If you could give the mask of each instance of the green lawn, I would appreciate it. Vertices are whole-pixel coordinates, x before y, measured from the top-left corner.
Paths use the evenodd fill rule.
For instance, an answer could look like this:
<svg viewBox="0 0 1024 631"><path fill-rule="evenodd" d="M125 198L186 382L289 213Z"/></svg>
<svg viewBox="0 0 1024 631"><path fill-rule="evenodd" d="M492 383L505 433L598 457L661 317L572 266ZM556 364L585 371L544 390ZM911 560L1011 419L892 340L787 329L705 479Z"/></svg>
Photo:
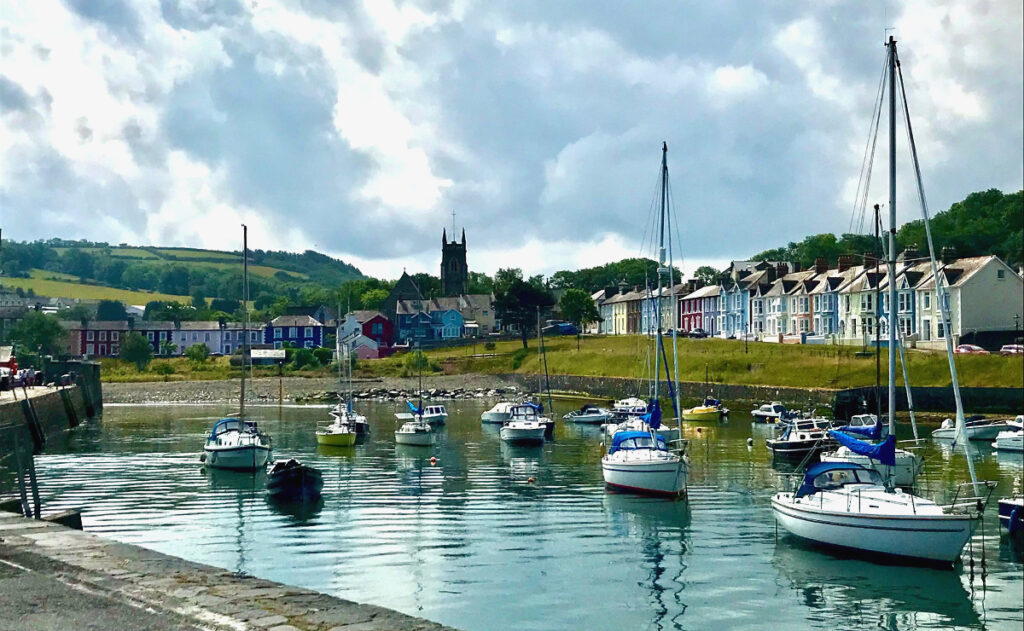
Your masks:
<svg viewBox="0 0 1024 631"><path fill-rule="evenodd" d="M181 259L199 258L208 259L221 259L227 262L238 261L241 255L227 252L187 248L158 248L153 250L163 256L173 257Z"/></svg>
<svg viewBox="0 0 1024 631"><path fill-rule="evenodd" d="M229 357L214 357L201 364L194 363L184 357L154 358L144 371L139 372L134 364L123 360L110 358L101 359L101 378L105 382L197 381L233 379L240 379L240 369L229 366ZM284 376L330 377L336 374L331 366L297 370L285 367L283 372ZM278 369L275 365L265 367L254 367L254 374L258 377L278 376ZM174 372L167 375L159 374L156 367L169 364Z"/></svg>
<svg viewBox="0 0 1024 631"><path fill-rule="evenodd" d="M732 340L701 340L679 339L679 380L697 382L704 381L706 369L711 381L722 383L841 389L875 384L875 357L858 358L854 355L861 347L810 346L751 343L746 349L743 342ZM559 337L546 340L548 369L551 374L621 377L635 377L649 373L644 367L650 345L646 338L635 336L585 337L578 352L575 337ZM535 340L531 340L529 353L514 370L514 352L522 347L521 342L498 342L494 351L486 351L481 343L475 347L476 354L495 353L495 357L471 357L474 347L428 351L427 356L447 373L536 373L541 370ZM1020 387L1024 374L1024 367L1019 357L961 355L956 358L961 386ZM910 350L908 354L908 370L912 386L947 386L951 383L945 353ZM401 370L401 355L387 359L361 363L361 367L371 374L398 374ZM887 381L886 358L882 356L882 381ZM671 339L666 339L666 351L672 367Z"/></svg>
<svg viewBox="0 0 1024 631"><path fill-rule="evenodd" d="M83 284L69 280L76 277L42 270L32 270L32 278L0 278L0 283L5 287L31 289L39 296L73 298L89 300L119 300L127 304L143 305L152 300L176 301L190 304L191 297L165 294L156 292L134 291L112 288L103 286ZM66 278L66 280L50 280L48 276Z"/></svg>

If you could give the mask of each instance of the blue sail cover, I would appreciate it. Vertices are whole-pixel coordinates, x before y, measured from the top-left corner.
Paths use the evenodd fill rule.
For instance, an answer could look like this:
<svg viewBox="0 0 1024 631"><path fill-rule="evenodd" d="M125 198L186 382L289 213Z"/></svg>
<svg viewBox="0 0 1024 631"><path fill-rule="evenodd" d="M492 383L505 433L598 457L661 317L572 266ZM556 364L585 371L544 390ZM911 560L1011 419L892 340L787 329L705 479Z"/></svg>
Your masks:
<svg viewBox="0 0 1024 631"><path fill-rule="evenodd" d="M887 437L885 441L875 444L862 441L841 431L835 430L830 430L829 435L843 445L855 453L866 456L885 465L891 466L895 466L895 438L891 435Z"/></svg>
<svg viewBox="0 0 1024 631"><path fill-rule="evenodd" d="M652 429L657 430L661 425L661 419L662 415L659 404L657 400L652 400L648 406L648 412L640 417L643 421L649 425Z"/></svg>
<svg viewBox="0 0 1024 631"><path fill-rule="evenodd" d="M818 490L814 485L814 479L819 475L828 471L847 470L862 470L866 468L856 463L844 462L819 462L811 465L806 470L803 482L794 496L798 498L813 494Z"/></svg>
<svg viewBox="0 0 1024 631"><path fill-rule="evenodd" d="M621 431L614 434L612 445L608 454L614 453L621 449L636 449L636 447L624 446L622 444L633 439L642 438L650 438L652 434L642 431ZM657 441L654 449L663 451L667 450L666 444L663 435L656 434ZM642 447L647 450L653 447Z"/></svg>
<svg viewBox="0 0 1024 631"><path fill-rule="evenodd" d="M854 433L862 435L874 440L880 439L882 431L882 422L880 417L878 417L874 426L869 428L861 426L862 427L854 427L847 425L840 427L838 431L849 433Z"/></svg>
<svg viewBox="0 0 1024 631"><path fill-rule="evenodd" d="M524 405L531 407L539 413L537 414L543 413L543 406L539 404L525 400Z"/></svg>
<svg viewBox="0 0 1024 631"><path fill-rule="evenodd" d="M417 416L423 416L423 409L419 408L414 405L409 401L407 401L407 405L413 414Z"/></svg>

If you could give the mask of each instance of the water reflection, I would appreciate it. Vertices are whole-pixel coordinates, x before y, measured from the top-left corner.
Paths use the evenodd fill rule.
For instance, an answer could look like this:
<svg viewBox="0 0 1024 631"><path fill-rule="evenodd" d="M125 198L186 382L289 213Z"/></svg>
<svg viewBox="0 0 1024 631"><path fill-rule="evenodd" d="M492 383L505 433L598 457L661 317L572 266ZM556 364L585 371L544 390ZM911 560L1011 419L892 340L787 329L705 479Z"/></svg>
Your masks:
<svg viewBox="0 0 1024 631"><path fill-rule="evenodd" d="M864 628L896 629L959 626L973 627L982 621L968 592L964 589L959 572L934 570L927 568L878 565L787 540L785 545L776 546L772 562L781 577L809 609L827 613L829 619L838 618L846 621L846 625ZM821 617L811 613L812 619Z"/></svg>
<svg viewBox="0 0 1024 631"><path fill-rule="evenodd" d="M324 506L325 501L322 495L313 500L305 501L290 499L278 496L266 495L266 502L269 508L274 512L282 516L293 518L292 523L296 525L304 525L319 516Z"/></svg>

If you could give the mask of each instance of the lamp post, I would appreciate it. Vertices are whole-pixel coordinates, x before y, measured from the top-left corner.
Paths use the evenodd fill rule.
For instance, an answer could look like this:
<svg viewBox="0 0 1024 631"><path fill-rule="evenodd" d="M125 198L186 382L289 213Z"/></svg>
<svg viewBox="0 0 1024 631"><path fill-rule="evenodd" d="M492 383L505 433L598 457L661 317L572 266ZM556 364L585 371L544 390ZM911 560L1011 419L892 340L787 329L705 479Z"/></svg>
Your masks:
<svg viewBox="0 0 1024 631"><path fill-rule="evenodd" d="M1021 317L1019 314L1015 314L1013 318L1015 323L1015 330L1014 343L1016 343L1021 339L1019 334Z"/></svg>

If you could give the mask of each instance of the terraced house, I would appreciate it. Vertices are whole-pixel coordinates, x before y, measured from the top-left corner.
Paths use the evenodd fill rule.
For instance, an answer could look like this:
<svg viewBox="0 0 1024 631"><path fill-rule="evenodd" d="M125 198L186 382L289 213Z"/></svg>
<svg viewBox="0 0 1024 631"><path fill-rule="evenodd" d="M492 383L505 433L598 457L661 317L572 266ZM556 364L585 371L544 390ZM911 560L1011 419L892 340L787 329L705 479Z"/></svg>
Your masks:
<svg viewBox="0 0 1024 631"><path fill-rule="evenodd" d="M264 326L263 335L263 343L273 345L274 348L282 348L285 342L289 342L296 348L315 348L323 346L325 325L319 321L308 315L283 315L275 318Z"/></svg>

